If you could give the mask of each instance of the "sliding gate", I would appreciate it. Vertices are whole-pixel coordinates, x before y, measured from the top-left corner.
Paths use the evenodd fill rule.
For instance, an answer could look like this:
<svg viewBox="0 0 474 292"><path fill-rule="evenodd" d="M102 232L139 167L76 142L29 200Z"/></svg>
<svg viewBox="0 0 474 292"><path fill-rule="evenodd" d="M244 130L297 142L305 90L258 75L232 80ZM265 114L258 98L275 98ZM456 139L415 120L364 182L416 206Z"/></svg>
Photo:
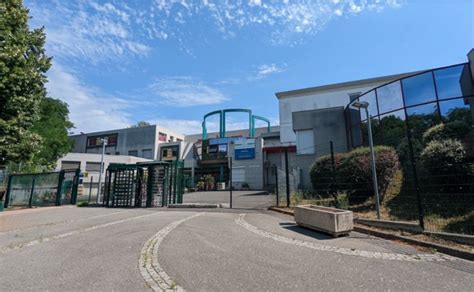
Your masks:
<svg viewBox="0 0 474 292"><path fill-rule="evenodd" d="M105 207L162 207L174 203L182 203L182 197L184 192L183 161L174 161L170 162L156 161L157 162L130 164L111 164L107 170L107 182L104 200Z"/></svg>

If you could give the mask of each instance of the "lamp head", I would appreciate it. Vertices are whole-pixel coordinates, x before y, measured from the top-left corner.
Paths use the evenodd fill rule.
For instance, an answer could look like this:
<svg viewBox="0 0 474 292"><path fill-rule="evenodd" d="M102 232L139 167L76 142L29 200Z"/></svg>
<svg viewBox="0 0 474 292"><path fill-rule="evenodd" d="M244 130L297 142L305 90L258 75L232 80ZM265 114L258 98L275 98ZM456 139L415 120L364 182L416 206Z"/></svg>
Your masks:
<svg viewBox="0 0 474 292"><path fill-rule="evenodd" d="M364 108L364 109L368 108L369 104L368 102L364 101L354 101L351 106L357 108Z"/></svg>

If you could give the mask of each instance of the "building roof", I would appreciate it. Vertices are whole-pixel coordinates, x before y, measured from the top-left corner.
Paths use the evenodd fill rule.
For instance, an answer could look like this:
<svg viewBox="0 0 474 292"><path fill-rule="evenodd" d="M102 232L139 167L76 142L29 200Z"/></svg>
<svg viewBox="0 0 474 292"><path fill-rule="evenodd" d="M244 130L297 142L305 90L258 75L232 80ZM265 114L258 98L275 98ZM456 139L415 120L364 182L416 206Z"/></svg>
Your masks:
<svg viewBox="0 0 474 292"><path fill-rule="evenodd" d="M384 82L388 82L392 81L408 76L422 72L427 70L421 70L412 72L397 74L371 78L352 81L337 83L326 85L319 86L300 89L281 92L278 92L275 94L278 99L296 96L299 95L303 95L316 92L325 91L335 90L343 88L360 86L361 85L375 83Z"/></svg>

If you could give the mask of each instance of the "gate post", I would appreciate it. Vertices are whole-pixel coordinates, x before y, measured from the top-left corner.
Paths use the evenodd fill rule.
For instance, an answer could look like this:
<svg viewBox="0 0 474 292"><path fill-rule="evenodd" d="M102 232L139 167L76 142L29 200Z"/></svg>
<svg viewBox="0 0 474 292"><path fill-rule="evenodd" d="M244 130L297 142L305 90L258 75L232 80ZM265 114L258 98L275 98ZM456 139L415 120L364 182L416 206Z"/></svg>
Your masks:
<svg viewBox="0 0 474 292"><path fill-rule="evenodd" d="M63 170L62 169L59 173L58 177L58 181L56 197L56 206L62 205L61 204L62 192L63 188L63 184L65 175L65 171Z"/></svg>
<svg viewBox="0 0 474 292"><path fill-rule="evenodd" d="M29 201L29 206L31 209L32 205L32 200L34 192L35 184L35 178L33 178L32 183L30 194Z"/></svg>
<svg viewBox="0 0 474 292"><path fill-rule="evenodd" d="M11 192L12 185L13 175L9 175L8 182L8 184L5 198L4 207L7 208L9 204L10 200Z"/></svg>
<svg viewBox="0 0 474 292"><path fill-rule="evenodd" d="M77 198L78 189L79 181L80 170L79 168L75 170L75 175L74 175L72 191L71 199L71 203L72 205L76 204Z"/></svg>

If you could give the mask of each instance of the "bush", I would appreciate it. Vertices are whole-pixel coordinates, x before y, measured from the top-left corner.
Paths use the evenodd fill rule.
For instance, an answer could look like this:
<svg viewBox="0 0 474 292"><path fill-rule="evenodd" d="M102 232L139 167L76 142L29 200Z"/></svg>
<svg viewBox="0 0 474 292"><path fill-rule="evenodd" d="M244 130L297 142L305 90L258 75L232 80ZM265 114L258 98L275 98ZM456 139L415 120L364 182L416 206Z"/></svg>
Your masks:
<svg viewBox="0 0 474 292"><path fill-rule="evenodd" d="M334 174L333 175L333 171L331 159L331 155L322 156L317 159L312 166L310 170L310 176L314 191L316 191L319 195L324 196L328 196L337 189L334 185L334 175L336 175L336 184L337 186L338 176L337 169L339 168L341 161L343 157L343 154L337 154L334 156L336 173Z"/></svg>
<svg viewBox="0 0 474 292"><path fill-rule="evenodd" d="M340 193L346 193L351 201L364 201L374 195L371 164L370 152L369 148L365 147L356 149L348 153L335 155L335 181L336 185L333 184L334 178L332 170L331 156L323 156L316 160L311 169L310 174L314 190L321 196L327 196L333 192ZM396 152L393 148L384 146L378 146L374 148L376 159L376 166L380 198L382 201L386 190L396 172L400 168L398 156Z"/></svg>
<svg viewBox="0 0 474 292"><path fill-rule="evenodd" d="M426 172L433 175L462 175L470 173L470 167L466 156L466 152L463 145L459 140L451 139L444 140L434 140L429 142L421 154L421 161Z"/></svg>
<svg viewBox="0 0 474 292"><path fill-rule="evenodd" d="M89 203L86 201L82 201L77 203L77 207L85 207L89 206Z"/></svg>
<svg viewBox="0 0 474 292"><path fill-rule="evenodd" d="M370 151L368 147L359 148L348 153L341 162L340 171L340 177L344 179L344 189L347 193L351 201L365 201L369 198L374 196ZM400 168L398 156L396 152L393 148L385 146L376 146L374 149L375 154L377 177L380 199L382 203L386 191L395 174Z"/></svg>
<svg viewBox="0 0 474 292"><path fill-rule="evenodd" d="M423 142L427 144L435 140L458 139L462 140L471 130L471 126L463 121L455 121L445 124L439 124L432 127L427 130L423 135Z"/></svg>

